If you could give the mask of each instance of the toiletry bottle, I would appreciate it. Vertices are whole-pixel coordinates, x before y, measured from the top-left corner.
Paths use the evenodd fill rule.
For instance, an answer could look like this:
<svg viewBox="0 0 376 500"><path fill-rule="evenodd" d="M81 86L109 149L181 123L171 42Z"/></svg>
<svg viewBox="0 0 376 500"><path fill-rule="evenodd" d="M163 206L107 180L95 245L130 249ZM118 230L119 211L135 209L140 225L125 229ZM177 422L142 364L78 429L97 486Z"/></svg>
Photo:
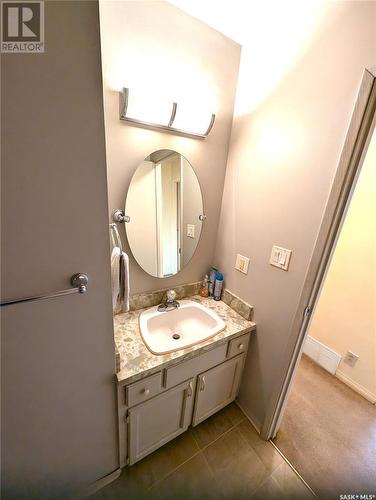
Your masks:
<svg viewBox="0 0 376 500"><path fill-rule="evenodd" d="M219 272L217 272L216 275L216 277L214 289L214 300L219 301L221 297L221 295L223 284L223 274Z"/></svg>
<svg viewBox="0 0 376 500"><path fill-rule="evenodd" d="M219 270L214 267L212 267L210 268L209 277L209 296L213 296L214 294L214 287L215 283L216 275L218 271Z"/></svg>
<svg viewBox="0 0 376 500"><path fill-rule="evenodd" d="M203 282L199 291L199 294L203 297L208 297L209 293L209 278L206 274Z"/></svg>

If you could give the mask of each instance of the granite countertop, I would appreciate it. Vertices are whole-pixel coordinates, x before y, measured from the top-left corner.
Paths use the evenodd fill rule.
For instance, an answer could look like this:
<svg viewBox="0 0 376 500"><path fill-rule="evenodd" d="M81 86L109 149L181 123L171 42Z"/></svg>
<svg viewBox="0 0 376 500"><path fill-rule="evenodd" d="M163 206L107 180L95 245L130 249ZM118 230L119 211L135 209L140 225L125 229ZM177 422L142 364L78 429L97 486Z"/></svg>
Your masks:
<svg viewBox="0 0 376 500"><path fill-rule="evenodd" d="M187 299L196 301L213 310L226 322L226 328L215 336L203 342L191 347L163 355L156 355L151 353L144 344L139 329L139 317L143 309L116 315L114 319L114 336L116 348L120 357L120 364L117 376L118 382L123 384L133 382L147 375L155 372L167 366L172 365L195 356L204 351L209 350L216 346L226 342L231 338L257 329L255 323L245 319L222 301L215 301L211 298L203 298L198 295Z"/></svg>

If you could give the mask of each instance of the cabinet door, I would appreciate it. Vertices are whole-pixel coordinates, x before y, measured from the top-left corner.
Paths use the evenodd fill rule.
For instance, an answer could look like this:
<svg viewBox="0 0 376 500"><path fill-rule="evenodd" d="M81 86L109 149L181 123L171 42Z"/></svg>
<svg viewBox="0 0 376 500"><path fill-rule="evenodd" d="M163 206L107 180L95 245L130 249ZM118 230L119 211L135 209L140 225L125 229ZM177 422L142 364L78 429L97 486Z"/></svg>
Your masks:
<svg viewBox="0 0 376 500"><path fill-rule="evenodd" d="M240 355L209 370L198 377L195 407L193 418L193 426L198 424L234 400L237 394L240 382L241 373L244 359L244 355Z"/></svg>
<svg viewBox="0 0 376 500"><path fill-rule="evenodd" d="M133 464L185 431L191 423L193 401L194 383L193 378L129 410L128 414L129 418L128 422L129 464Z"/></svg>

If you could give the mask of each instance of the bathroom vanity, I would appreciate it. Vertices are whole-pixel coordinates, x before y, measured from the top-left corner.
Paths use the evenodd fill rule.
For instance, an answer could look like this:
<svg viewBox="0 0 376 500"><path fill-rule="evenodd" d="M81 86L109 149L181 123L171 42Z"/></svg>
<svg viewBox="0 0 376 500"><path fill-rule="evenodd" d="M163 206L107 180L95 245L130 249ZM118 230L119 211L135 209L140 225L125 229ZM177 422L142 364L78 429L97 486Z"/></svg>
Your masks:
<svg viewBox="0 0 376 500"><path fill-rule="evenodd" d="M234 400L237 395L251 334L256 329L252 320L252 308L225 289L222 295L223 301L217 301L197 295L201 282L185 285L174 286L174 290L163 290L130 297L131 312L116 314L114 318L114 333L117 352L117 391L119 430L120 466L132 465L182 433L190 426L196 426ZM188 265L198 246L207 218L199 179L188 159L176 151L160 149L150 154L137 166L127 191L124 210L118 209L113 212L113 230L116 235L116 223L124 222L129 249L140 267L149 275L158 278L172 277ZM125 293L120 293L120 283L128 292L126 265L113 266L113 308L115 312L124 311ZM120 235L115 242L115 257L111 262L116 264L116 254L123 255ZM166 291L168 301L162 302ZM177 295L180 302L176 302L173 296ZM148 306L153 306L152 310L144 310Z"/></svg>
<svg viewBox="0 0 376 500"><path fill-rule="evenodd" d="M114 319L115 341L119 357L117 378L120 466L132 465L182 433L190 426L195 426L236 399L251 333L255 331L256 325L252 321L246 320L224 302L196 296L191 299L214 311L225 323L225 329L205 341L185 349L162 355L156 355L149 351L142 340L139 328L139 320L142 310L116 315Z"/></svg>

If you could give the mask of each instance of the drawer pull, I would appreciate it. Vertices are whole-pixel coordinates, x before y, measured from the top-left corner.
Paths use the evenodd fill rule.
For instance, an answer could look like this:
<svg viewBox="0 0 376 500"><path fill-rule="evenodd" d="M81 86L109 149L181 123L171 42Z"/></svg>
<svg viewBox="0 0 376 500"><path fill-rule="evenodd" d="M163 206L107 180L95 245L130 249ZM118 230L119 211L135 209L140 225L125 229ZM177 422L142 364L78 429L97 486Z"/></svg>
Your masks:
<svg viewBox="0 0 376 500"><path fill-rule="evenodd" d="M126 404L129 409L135 406L140 403L144 402L148 399L159 394L162 390L162 373L161 371L149 376L148 376L129 385L125 386Z"/></svg>
<svg viewBox="0 0 376 500"><path fill-rule="evenodd" d="M241 353L246 353L248 348L250 334L248 333L243 335L242 336L231 340L228 345L227 356L229 358L233 357Z"/></svg>
<svg viewBox="0 0 376 500"><path fill-rule="evenodd" d="M201 392L205 390L205 385L206 383L205 376L202 376L201 380L200 389Z"/></svg>

